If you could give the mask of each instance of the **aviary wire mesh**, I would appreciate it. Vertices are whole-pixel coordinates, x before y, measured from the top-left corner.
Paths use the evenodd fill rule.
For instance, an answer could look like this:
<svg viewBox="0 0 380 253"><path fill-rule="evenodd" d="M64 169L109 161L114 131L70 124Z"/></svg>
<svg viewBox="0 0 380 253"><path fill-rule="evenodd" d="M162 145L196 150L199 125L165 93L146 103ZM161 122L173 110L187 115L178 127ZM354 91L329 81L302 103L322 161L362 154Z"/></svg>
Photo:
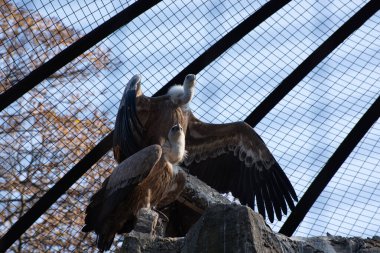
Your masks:
<svg viewBox="0 0 380 253"><path fill-rule="evenodd" d="M265 1L162 1L102 41L23 96L0 113L0 237L50 188L105 136L112 130L120 98L127 82L136 72L141 74L145 95L152 95L180 71L240 23L266 3ZM380 94L380 40L380 14L377 13L326 58L295 87L255 128L267 144L295 187L297 194L301 197L325 163L358 120ZM242 120L288 75L335 31L368 1L335 0L327 1L292 1L262 23L198 74L196 94L191 106L195 114L205 122L220 123ZM0 60L0 95L35 69L90 31L133 3L133 1L51 1L47 4L40 1L16 1L0 0L0 51L2 56ZM379 187L380 127L378 121L366 135L334 177L299 227L295 235L312 236L330 234L346 236L373 236L380 233ZM115 165L110 151L78 181L11 247L10 252L95 252L94 235L87 236L81 232L85 208L91 195L98 189ZM282 221L269 224L276 232L282 226ZM121 237L114 242L113 250L122 241Z"/></svg>

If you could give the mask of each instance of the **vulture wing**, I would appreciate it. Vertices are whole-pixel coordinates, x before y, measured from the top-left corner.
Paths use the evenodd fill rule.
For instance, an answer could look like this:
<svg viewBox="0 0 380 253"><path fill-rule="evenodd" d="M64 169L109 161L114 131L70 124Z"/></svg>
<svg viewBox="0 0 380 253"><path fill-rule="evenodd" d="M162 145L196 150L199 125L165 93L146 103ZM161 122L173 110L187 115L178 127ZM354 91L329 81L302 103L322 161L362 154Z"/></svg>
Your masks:
<svg viewBox="0 0 380 253"><path fill-rule="evenodd" d="M266 212L271 222L273 222L275 213L278 220L281 220L282 213L287 214L287 205L290 209L294 209L294 205L293 201L297 201L297 196L290 182L285 174L258 134L247 124L243 122L239 122L226 124L210 124L204 123L197 119L194 115L190 114L186 136L186 148L188 155L184 162L190 173L198 177L220 192L230 192L239 199L242 204L247 204L254 209L255 200L260 213L265 217Z"/></svg>
<svg viewBox="0 0 380 253"><path fill-rule="evenodd" d="M134 186L141 182L148 175L151 170L159 160L162 154L162 149L160 145L151 145L141 150L119 164L112 173L109 178L108 182L106 186L108 196L121 189L128 187Z"/></svg>
<svg viewBox="0 0 380 253"><path fill-rule="evenodd" d="M121 202L126 199L131 190L146 177L159 160L162 154L162 148L158 145L151 145L134 154L117 166L109 177L104 182L101 189L91 197L90 203L86 210L85 226L82 231L87 232L95 230L97 233L103 231L103 226L112 226L112 224L107 224L106 220L108 216L114 213Z"/></svg>
<svg viewBox="0 0 380 253"><path fill-rule="evenodd" d="M135 75L128 83L124 91L119 107L116 119L114 132L113 139L113 151L115 159L118 163L122 162L125 159L136 152L140 149L139 144L140 139L142 135L143 128L141 122L137 116L136 109L136 94L139 89L141 83L141 79L139 75Z"/></svg>
<svg viewBox="0 0 380 253"><path fill-rule="evenodd" d="M144 147L154 144L163 144L171 127L176 123L180 123L183 127L187 126L183 122L183 117L179 119L182 115L180 112L180 108L172 103L169 96L165 95L157 97L148 97L144 95L141 90L141 79L139 75L135 75L128 83L123 94L119 107L116 119L113 140L113 151L115 160L119 163Z"/></svg>

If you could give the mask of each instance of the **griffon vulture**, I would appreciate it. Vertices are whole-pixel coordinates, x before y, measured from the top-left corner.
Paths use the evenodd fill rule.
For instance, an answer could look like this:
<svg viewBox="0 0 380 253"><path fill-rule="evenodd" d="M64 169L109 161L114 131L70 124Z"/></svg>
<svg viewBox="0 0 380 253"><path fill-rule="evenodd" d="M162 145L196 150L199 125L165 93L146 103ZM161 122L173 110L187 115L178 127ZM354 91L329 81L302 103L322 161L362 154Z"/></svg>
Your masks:
<svg viewBox="0 0 380 253"><path fill-rule="evenodd" d="M275 214L280 221L283 213L287 215L287 208L294 209L294 201L298 201L296 194L289 180L259 135L246 122L239 122L224 124L211 124L202 122L193 115L188 105L194 93L195 75L188 75L185 79L183 85L173 86L166 95L155 97L144 96L141 90L141 81L139 75L135 75L128 83L122 98L116 120L113 144L114 157L119 163L145 146L163 143L164 139L163 133L175 122L179 122L183 125L186 136L186 144L187 156L182 165L192 174L204 181L217 190L223 193L231 192L233 196L238 198L242 204L247 204L252 208L257 204L259 213L273 222Z"/></svg>
<svg viewBox="0 0 380 253"><path fill-rule="evenodd" d="M124 233L132 230L135 222L137 213L142 207L156 207L161 200L165 198L172 185L176 172L174 166L183 160L185 153L185 137L183 129L180 124L175 124L168 132L167 138L162 146L155 144L145 147L125 160L116 167L108 178L103 183L101 189L92 196L89 204L86 210L85 225L82 230L85 232L95 231L97 235L97 247L102 251L109 250L116 233Z"/></svg>

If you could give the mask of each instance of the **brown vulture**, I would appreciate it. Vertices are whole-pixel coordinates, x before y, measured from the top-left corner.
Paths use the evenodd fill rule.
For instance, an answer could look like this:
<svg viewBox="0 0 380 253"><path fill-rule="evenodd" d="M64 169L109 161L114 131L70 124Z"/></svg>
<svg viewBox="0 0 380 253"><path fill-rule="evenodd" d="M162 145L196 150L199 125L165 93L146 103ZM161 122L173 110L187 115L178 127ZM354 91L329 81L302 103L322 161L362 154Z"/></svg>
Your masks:
<svg viewBox="0 0 380 253"><path fill-rule="evenodd" d="M256 203L260 214L268 217L272 223L275 215L281 221L282 213L287 214L287 208L294 209L294 201L298 201L296 194L289 180L259 135L246 122L239 122L223 124L213 124L205 123L196 118L191 111L189 104L194 93L195 75L190 74L185 79L183 85L173 86L166 95L155 97L144 96L141 90L141 80L139 75L135 75L128 83L121 100L116 120L113 143L113 150L116 161L120 162L139 150L149 145L163 143L164 139L163 135L173 123L178 122L182 124L186 135L186 149L188 153L182 165L191 174L196 176L220 192L225 193L231 192L234 197L238 198L241 204L246 204L254 209Z"/></svg>
<svg viewBox="0 0 380 253"><path fill-rule="evenodd" d="M94 194L90 199L90 203L86 209L85 225L82 230L85 232L95 231L97 235L97 246L100 251L109 250L113 241L115 234L128 232L133 229L137 214L140 209L146 207L156 207L166 196L173 184L176 172L174 166L183 160L185 153L185 135L183 129L179 123L170 128L169 133L165 141L162 145L153 144L142 149L120 163L103 183L101 189Z"/></svg>

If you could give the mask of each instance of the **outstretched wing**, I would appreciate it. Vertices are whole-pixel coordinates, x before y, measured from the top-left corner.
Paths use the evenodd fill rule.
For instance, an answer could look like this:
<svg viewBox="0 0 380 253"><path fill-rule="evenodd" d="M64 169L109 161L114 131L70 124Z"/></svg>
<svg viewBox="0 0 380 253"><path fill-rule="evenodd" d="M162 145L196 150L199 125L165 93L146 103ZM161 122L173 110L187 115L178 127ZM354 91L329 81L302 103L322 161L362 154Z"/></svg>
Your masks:
<svg viewBox="0 0 380 253"><path fill-rule="evenodd" d="M86 210L85 226L82 231L87 232L91 231L104 224L104 220L110 213L114 212L116 207L120 204L120 201L124 200L135 186L141 182L149 173L159 160L162 154L162 148L158 145L152 145L143 149L131 156L116 167L109 177L105 181L102 185L102 187L98 192L94 194L90 201L90 203Z"/></svg>
<svg viewBox="0 0 380 253"><path fill-rule="evenodd" d="M113 151L115 159L118 163L122 162L125 159L136 152L141 149L139 143L142 136L143 127L137 115L136 110L136 96L137 92L140 88L141 83L141 79L139 75L135 75L128 83L124 91L119 107L116 119L114 132L113 137Z"/></svg>
<svg viewBox="0 0 380 253"><path fill-rule="evenodd" d="M119 107L116 119L113 140L113 151L116 162L120 163L124 160L144 147L154 144L163 144L171 127L176 123L180 123L184 128L187 125L183 123L183 117L179 106L171 103L170 96L166 95L155 97L150 97L144 96L141 90L141 79L139 75L135 75L128 83L123 94Z"/></svg>
<svg viewBox="0 0 380 253"><path fill-rule="evenodd" d="M271 222L273 222L275 213L278 220L281 220L282 213L287 214L287 205L290 209L294 209L294 205L293 201L297 201L297 196L290 182L285 174L258 134L247 124L243 122L239 122L226 124L210 124L204 123L194 117L194 115L190 115L186 137L186 148L188 155L184 162L190 173L198 177L220 192L230 192L239 199L242 204L247 204L253 208L256 202L260 213L264 216L267 214Z"/></svg>

